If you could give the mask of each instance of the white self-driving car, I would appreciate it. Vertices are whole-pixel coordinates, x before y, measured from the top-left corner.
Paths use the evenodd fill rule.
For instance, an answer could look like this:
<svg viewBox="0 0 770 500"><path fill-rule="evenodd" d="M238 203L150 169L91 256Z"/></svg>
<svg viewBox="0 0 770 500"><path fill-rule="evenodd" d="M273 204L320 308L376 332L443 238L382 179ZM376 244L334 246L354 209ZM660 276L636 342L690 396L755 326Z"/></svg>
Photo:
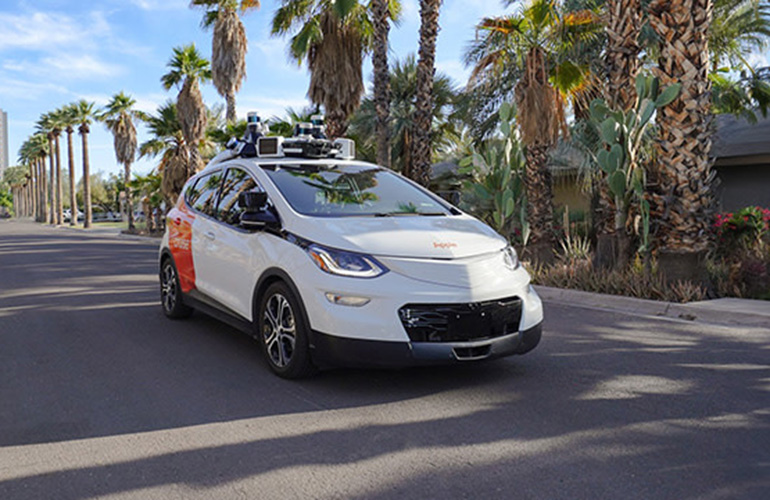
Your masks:
<svg viewBox="0 0 770 500"><path fill-rule="evenodd" d="M159 251L162 309L169 318L184 318L197 308L257 337L272 371L285 378L305 377L318 367L337 366L401 367L411 365L477 361L530 352L540 341L543 307L512 247L489 227L416 184L390 170L352 159L354 144L347 140L261 138L233 145L187 182L175 207L168 214L167 229Z"/></svg>

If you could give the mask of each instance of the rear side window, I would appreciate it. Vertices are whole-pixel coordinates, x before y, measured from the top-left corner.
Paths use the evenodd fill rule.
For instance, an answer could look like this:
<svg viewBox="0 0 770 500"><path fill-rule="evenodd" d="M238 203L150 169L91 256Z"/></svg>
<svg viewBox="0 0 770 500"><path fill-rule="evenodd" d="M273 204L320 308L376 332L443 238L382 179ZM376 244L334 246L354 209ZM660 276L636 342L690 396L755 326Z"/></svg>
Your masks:
<svg viewBox="0 0 770 500"><path fill-rule="evenodd" d="M217 217L222 221L233 226L238 226L240 223L240 217L243 212L243 207L239 206L238 199L240 194L246 192L260 190L254 180L248 173L240 169L232 168L228 170L226 178L223 184L220 199Z"/></svg>
<svg viewBox="0 0 770 500"><path fill-rule="evenodd" d="M204 175L199 178L190 192L188 198L188 202L194 210L213 217L216 215L216 209L217 195L222 179L222 172L214 172L209 174Z"/></svg>

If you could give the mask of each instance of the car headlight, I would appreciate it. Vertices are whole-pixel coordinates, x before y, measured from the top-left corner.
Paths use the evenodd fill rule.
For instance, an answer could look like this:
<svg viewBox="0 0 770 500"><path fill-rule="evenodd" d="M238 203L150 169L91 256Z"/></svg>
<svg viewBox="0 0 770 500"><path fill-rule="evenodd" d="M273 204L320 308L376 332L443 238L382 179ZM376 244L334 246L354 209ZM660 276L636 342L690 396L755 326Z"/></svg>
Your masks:
<svg viewBox="0 0 770 500"><path fill-rule="evenodd" d="M365 278L373 278L381 275L387 272L387 268L378 262L372 257L367 255L324 247L316 244L311 244L306 247L306 250L315 264L323 271L331 274L350 277Z"/></svg>
<svg viewBox="0 0 770 500"><path fill-rule="evenodd" d="M503 251L503 257L505 266L509 269L513 271L517 270L520 266L520 262L518 258L517 254L515 250L512 246L508 245Z"/></svg>

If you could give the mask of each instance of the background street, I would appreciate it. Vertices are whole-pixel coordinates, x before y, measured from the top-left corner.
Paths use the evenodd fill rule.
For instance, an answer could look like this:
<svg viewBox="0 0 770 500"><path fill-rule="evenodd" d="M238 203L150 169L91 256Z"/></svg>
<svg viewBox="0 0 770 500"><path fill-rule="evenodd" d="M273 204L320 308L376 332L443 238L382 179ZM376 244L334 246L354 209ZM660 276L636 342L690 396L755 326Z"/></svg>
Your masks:
<svg viewBox="0 0 770 500"><path fill-rule="evenodd" d="M254 341L201 313L177 323L163 317L158 300L157 243L0 220L0 499L158 498L330 498L703 499L770 498L770 328L735 328L622 314L547 302L543 342L533 353L485 364L396 371L335 370L301 382L284 381L271 374Z"/></svg>

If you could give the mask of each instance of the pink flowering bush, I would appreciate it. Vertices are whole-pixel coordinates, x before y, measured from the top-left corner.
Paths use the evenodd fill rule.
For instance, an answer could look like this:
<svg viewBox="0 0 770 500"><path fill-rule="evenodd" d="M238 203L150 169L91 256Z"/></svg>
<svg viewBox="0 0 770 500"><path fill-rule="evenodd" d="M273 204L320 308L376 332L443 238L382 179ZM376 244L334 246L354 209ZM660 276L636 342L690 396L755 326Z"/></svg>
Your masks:
<svg viewBox="0 0 770 500"><path fill-rule="evenodd" d="M731 295L764 299L770 299L770 209L755 206L745 208L733 213L717 214L713 227L716 238L716 252L717 261L713 267L716 272L712 274L721 295Z"/></svg>

